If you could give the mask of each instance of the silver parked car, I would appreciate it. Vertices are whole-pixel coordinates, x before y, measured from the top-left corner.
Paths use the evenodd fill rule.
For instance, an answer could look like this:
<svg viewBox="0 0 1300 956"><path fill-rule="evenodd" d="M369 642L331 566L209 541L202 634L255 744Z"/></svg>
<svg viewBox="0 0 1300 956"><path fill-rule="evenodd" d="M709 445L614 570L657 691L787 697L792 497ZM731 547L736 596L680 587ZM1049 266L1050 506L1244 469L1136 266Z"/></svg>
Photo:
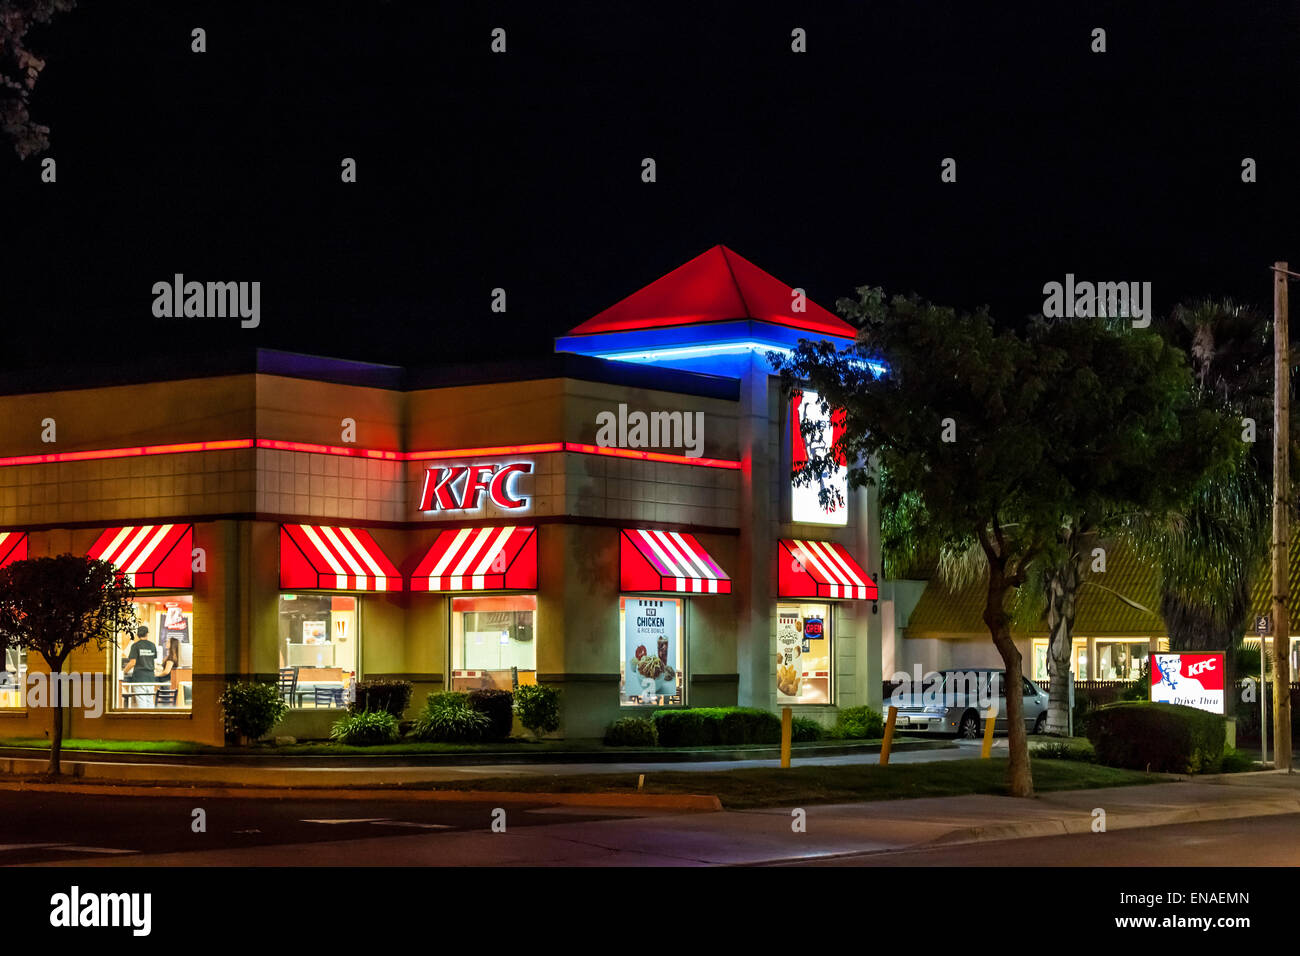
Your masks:
<svg viewBox="0 0 1300 956"><path fill-rule="evenodd" d="M921 690L898 694L885 702L886 708L901 697L896 723L896 731L909 733L953 734L961 738L974 739L982 736L987 705L996 691L998 706L994 732L1006 732L1006 697L1005 674L1000 670L984 668L940 671L934 684L927 682ZM1023 716L1027 731L1040 735L1045 729L1048 694L1030 680L1022 678L1022 696ZM981 699L987 704L981 709Z"/></svg>

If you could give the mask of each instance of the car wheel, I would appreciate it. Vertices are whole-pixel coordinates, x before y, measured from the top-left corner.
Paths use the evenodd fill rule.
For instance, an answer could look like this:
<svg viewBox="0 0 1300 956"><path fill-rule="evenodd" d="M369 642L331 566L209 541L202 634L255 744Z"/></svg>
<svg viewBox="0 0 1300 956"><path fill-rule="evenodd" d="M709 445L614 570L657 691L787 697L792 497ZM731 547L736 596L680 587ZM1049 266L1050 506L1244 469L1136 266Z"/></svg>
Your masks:
<svg viewBox="0 0 1300 956"><path fill-rule="evenodd" d="M964 739L977 739L981 736L980 719L975 713L967 713L962 718L958 728L958 736Z"/></svg>
<svg viewBox="0 0 1300 956"><path fill-rule="evenodd" d="M1046 724L1046 713L1044 713L1039 715L1034 725L1033 734L1037 735L1041 735L1045 732Z"/></svg>

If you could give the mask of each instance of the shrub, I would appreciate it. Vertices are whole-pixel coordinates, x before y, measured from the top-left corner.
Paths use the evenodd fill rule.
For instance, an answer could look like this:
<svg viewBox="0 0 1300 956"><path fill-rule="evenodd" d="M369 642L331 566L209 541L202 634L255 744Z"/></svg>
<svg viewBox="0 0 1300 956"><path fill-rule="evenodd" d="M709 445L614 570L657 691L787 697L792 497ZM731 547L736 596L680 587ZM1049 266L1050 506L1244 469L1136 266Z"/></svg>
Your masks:
<svg viewBox="0 0 1300 956"><path fill-rule="evenodd" d="M522 724L538 738L544 733L556 731L559 727L559 689L539 684L519 686L514 695L514 706Z"/></svg>
<svg viewBox="0 0 1300 956"><path fill-rule="evenodd" d="M880 713L866 706L839 709L835 726L832 736L841 739L878 739L883 737L884 729L884 719Z"/></svg>
<svg viewBox="0 0 1300 956"><path fill-rule="evenodd" d="M418 740L435 742L466 743L481 740L490 727L490 718L472 707L469 702L470 694L458 692L428 694L425 710L413 721L412 733Z"/></svg>
<svg viewBox="0 0 1300 956"><path fill-rule="evenodd" d="M774 713L754 708L738 708L727 708L720 722L720 742L733 745L754 743L759 744L779 743L781 739L781 718Z"/></svg>
<svg viewBox="0 0 1300 956"><path fill-rule="evenodd" d="M654 723L650 719L639 717L626 717L615 721L606 729L603 742L607 746L630 746L653 747L658 742Z"/></svg>
<svg viewBox="0 0 1300 956"><path fill-rule="evenodd" d="M1232 747L1225 747L1220 768L1221 773L1231 773L1248 772L1256 769L1254 759L1249 754Z"/></svg>
<svg viewBox="0 0 1300 956"><path fill-rule="evenodd" d="M253 740L266 736L284 716L289 708L275 685L255 682L239 682L227 686L220 698L226 732Z"/></svg>
<svg viewBox="0 0 1300 956"><path fill-rule="evenodd" d="M1130 684L1123 689L1118 696L1119 701L1146 701L1150 699L1150 675L1149 664L1149 658L1142 661L1138 677Z"/></svg>
<svg viewBox="0 0 1300 956"><path fill-rule="evenodd" d="M809 742L821 740L825 735L825 729L820 723L810 718L797 716L792 718L792 742Z"/></svg>
<svg viewBox="0 0 1300 956"><path fill-rule="evenodd" d="M340 743L356 746L368 746L395 743L399 738L398 720L390 713L382 709L348 714L339 719L331 729L331 739Z"/></svg>
<svg viewBox="0 0 1300 956"><path fill-rule="evenodd" d="M665 710L654 713L653 723L660 745L666 747L701 746L707 743L704 715L698 710Z"/></svg>
<svg viewBox="0 0 1300 956"><path fill-rule="evenodd" d="M1081 744L1077 744L1059 740L1032 746L1031 753L1034 758L1071 760L1083 762L1094 762L1095 756L1093 749Z"/></svg>
<svg viewBox="0 0 1300 956"><path fill-rule="evenodd" d="M471 691L468 696L468 706L488 718L488 724L483 737L489 740L505 740L510 736L513 725L514 714L513 709L513 694L508 691L493 689Z"/></svg>
<svg viewBox="0 0 1300 956"><path fill-rule="evenodd" d="M412 682L401 680L366 680L357 682L354 702L348 708L354 714L369 711L385 711L400 720L409 704L412 693Z"/></svg>
<svg viewBox="0 0 1300 956"><path fill-rule="evenodd" d="M1201 773L1218 771L1222 763L1225 743L1225 719L1221 716L1185 706L1150 702L1119 702L1099 707L1087 718L1087 735L1095 750L1097 762L1109 766L1172 773Z"/></svg>

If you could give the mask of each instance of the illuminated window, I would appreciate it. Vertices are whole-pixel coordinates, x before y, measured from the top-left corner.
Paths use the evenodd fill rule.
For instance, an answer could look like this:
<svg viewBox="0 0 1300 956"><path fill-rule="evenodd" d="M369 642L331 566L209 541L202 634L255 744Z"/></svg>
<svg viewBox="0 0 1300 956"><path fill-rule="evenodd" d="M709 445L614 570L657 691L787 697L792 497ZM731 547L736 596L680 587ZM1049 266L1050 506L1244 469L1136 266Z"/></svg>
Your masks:
<svg viewBox="0 0 1300 956"><path fill-rule="evenodd" d="M1050 677L1047 664L1048 640L1045 638L1032 640L1032 679L1046 687ZM1071 655L1074 677L1076 681L1088 679L1087 668L1087 642L1085 638L1074 638Z"/></svg>
<svg viewBox="0 0 1300 956"><path fill-rule="evenodd" d="M292 708L342 708L351 700L358 664L358 598L347 595L281 594L279 600L279 684L282 695Z"/></svg>
<svg viewBox="0 0 1300 956"><path fill-rule="evenodd" d="M1135 680L1140 674L1142 664L1149 656L1149 641L1145 639L1105 640L1096 641L1096 680Z"/></svg>
<svg viewBox="0 0 1300 956"><path fill-rule="evenodd" d="M452 690L495 689L512 691L520 684L536 684L536 595L452 597Z"/></svg>
<svg viewBox="0 0 1300 956"><path fill-rule="evenodd" d="M109 651L116 658L114 668L114 708L124 710L185 710L191 708L193 691L193 599L189 594L137 600L133 605L136 619L132 630L119 636L118 644Z"/></svg>
<svg viewBox="0 0 1300 956"><path fill-rule="evenodd" d="M779 604L778 609L777 648L777 702L781 705L806 704L829 704L831 700L832 647L829 604Z"/></svg>
<svg viewBox="0 0 1300 956"><path fill-rule="evenodd" d="M620 701L621 706L678 706L684 703L683 645L684 641L684 603L681 599L620 597L621 666Z"/></svg>
<svg viewBox="0 0 1300 956"><path fill-rule="evenodd" d="M27 650L20 648L10 648L5 650L3 657L3 669L0 669L0 708L20 708L24 706L27 668Z"/></svg>

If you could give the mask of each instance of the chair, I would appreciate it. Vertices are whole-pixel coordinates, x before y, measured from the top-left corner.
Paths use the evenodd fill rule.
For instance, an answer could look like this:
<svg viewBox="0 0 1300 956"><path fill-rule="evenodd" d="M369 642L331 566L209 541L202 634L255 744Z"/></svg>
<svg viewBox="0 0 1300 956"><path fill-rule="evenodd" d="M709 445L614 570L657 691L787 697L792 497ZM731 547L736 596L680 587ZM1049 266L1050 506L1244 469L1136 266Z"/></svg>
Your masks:
<svg viewBox="0 0 1300 956"><path fill-rule="evenodd" d="M343 687L315 687L313 691L314 699L314 706L318 708L322 705L341 709L343 705Z"/></svg>
<svg viewBox="0 0 1300 956"><path fill-rule="evenodd" d="M177 705L178 693L177 689L163 688L159 687L156 691L155 702L155 707L173 707Z"/></svg>
<svg viewBox="0 0 1300 956"><path fill-rule="evenodd" d="M291 707L295 702L294 695L297 688L298 678L298 667L289 667L279 669L277 686L280 694Z"/></svg>

